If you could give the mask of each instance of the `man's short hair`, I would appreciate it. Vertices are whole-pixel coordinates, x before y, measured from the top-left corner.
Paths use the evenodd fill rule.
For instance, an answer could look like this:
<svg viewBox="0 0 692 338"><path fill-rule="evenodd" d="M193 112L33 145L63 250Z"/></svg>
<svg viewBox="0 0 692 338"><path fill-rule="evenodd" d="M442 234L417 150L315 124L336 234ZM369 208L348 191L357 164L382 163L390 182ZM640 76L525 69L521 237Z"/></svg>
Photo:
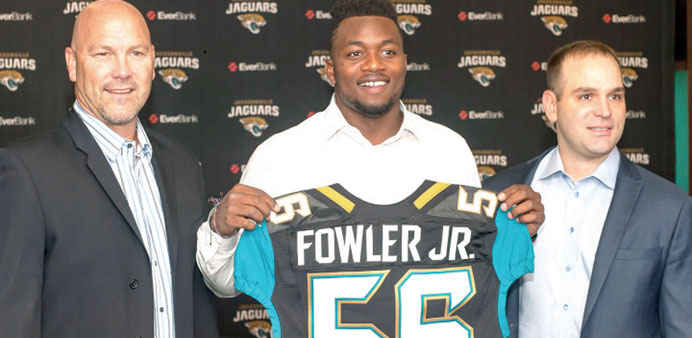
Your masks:
<svg viewBox="0 0 692 338"><path fill-rule="evenodd" d="M619 65L619 62L615 52L611 47L600 41L592 40L578 40L558 48L549 58L547 67L546 76L548 89L554 92L558 99L561 95L561 92L563 88L561 88L561 67L564 61L568 57L577 57L591 55L611 56Z"/></svg>
<svg viewBox="0 0 692 338"><path fill-rule="evenodd" d="M379 16L389 18L397 25L397 13L391 1L389 0L337 0L330 11L332 18L332 33L330 39L330 51L331 49L331 43L336 33L339 24L344 20L352 17L367 16Z"/></svg>

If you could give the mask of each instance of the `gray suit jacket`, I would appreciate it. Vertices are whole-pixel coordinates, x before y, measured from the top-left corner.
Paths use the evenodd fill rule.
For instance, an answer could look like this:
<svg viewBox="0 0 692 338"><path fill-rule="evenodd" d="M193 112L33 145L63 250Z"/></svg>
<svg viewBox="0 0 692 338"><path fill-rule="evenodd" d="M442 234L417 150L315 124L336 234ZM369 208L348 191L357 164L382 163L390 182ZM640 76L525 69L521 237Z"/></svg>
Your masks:
<svg viewBox="0 0 692 338"><path fill-rule="evenodd" d="M0 149L0 337L46 338L75 337L153 337L154 307L152 278L148 255L141 241L136 224L125 197L104 155L79 117L72 111L61 126L43 135L4 149ZM147 131L153 150L153 167L160 192L165 220L173 283L176 338L217 336L213 305L195 263L195 232L204 217L204 199L199 163L192 154L153 131Z"/></svg>
<svg viewBox="0 0 692 338"><path fill-rule="evenodd" d="M692 337L692 199L680 189L671 183L631 162L622 154L614 193L597 250L587 298L581 333L581 337L626 337L630 338L681 337ZM500 190L512 184L530 184L540 161L547 151L536 158L508 169L484 181L483 186L489 189ZM507 310L513 337L517 337L519 303L518 288L520 282L516 282L509 291Z"/></svg>

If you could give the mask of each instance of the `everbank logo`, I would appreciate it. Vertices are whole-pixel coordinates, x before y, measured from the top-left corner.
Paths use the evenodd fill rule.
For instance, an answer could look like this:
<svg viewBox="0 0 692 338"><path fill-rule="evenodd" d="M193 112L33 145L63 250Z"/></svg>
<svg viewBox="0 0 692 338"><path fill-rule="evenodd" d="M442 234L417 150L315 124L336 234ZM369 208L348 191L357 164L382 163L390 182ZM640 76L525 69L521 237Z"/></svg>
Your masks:
<svg viewBox="0 0 692 338"><path fill-rule="evenodd" d="M195 114L190 115L180 114L149 114L148 121L152 124L158 124L156 123L165 124L185 124L198 123L199 121L198 116Z"/></svg>
<svg viewBox="0 0 692 338"><path fill-rule="evenodd" d="M173 12L169 12L149 10L145 15L147 19L151 21L155 20L166 21L192 21L196 20L196 13L192 12L183 12L179 11Z"/></svg>

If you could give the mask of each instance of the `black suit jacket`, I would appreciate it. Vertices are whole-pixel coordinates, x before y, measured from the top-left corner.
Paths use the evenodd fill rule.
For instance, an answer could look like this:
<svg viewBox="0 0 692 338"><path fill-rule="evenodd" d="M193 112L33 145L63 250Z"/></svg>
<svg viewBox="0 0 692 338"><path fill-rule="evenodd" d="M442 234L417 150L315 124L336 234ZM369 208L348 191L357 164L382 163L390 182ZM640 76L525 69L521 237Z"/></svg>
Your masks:
<svg viewBox="0 0 692 338"><path fill-rule="evenodd" d="M100 337L153 337L154 310L151 271L148 255L141 241L135 221L126 199L103 153L77 114L72 111L62 125L51 132L5 149L0 149L0 337ZM152 162L162 201L172 273L176 337L213 337L217 335L212 303L195 263L196 230L205 216L200 164L190 152L153 131L147 131L153 150Z"/></svg>
<svg viewBox="0 0 692 338"><path fill-rule="evenodd" d="M613 196L598 246L588 292L580 337L626 337L630 338L681 337L692 337L692 199L679 188L658 176L632 163L622 153ZM540 161L548 151L533 159L506 170L483 181L484 187L498 191L512 184L530 184ZM518 287L521 282L515 282L509 292L507 308L513 338L517 336L519 304Z"/></svg>

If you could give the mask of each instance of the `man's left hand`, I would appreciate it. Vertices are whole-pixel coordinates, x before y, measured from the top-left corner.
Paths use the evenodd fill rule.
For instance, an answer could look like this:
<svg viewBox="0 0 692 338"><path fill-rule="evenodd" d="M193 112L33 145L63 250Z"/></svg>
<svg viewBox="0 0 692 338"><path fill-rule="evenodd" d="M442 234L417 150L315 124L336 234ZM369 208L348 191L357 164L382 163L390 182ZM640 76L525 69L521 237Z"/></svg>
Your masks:
<svg viewBox="0 0 692 338"><path fill-rule="evenodd" d="M542 203L540 194L536 192L528 185L515 184L508 187L498 194L498 200L501 202L500 209L506 211L514 207L508 214L508 218L511 219L518 217L518 221L527 225L528 230L531 236L534 236L545 219L544 207Z"/></svg>

